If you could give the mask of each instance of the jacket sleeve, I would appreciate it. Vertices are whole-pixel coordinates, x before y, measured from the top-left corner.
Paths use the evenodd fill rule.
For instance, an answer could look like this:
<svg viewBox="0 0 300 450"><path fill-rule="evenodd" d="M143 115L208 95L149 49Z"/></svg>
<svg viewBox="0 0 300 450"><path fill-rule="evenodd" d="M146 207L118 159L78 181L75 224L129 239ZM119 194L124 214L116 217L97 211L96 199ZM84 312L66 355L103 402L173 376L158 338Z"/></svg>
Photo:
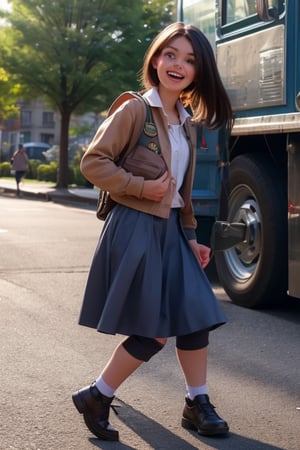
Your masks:
<svg viewBox="0 0 300 450"><path fill-rule="evenodd" d="M122 151L130 146L135 145L142 130L146 113L144 105L137 99L133 99L126 102L122 105L110 116L102 123L83 157L81 161L81 170L84 176L92 183L99 188L123 196L128 195L140 198L143 190L144 178L135 176L125 171L115 163Z"/></svg>
<svg viewBox="0 0 300 450"><path fill-rule="evenodd" d="M182 225L185 235L188 240L191 240L196 239L196 235L197 221L194 215L192 203L191 199L186 206L181 210L181 219Z"/></svg>

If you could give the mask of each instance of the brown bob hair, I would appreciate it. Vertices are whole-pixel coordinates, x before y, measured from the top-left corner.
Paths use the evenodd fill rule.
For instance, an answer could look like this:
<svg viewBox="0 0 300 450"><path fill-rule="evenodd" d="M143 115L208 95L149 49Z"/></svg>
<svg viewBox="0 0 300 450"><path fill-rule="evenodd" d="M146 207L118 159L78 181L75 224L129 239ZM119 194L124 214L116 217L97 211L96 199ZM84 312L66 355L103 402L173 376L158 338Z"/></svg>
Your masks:
<svg viewBox="0 0 300 450"><path fill-rule="evenodd" d="M208 40L200 29L192 25L186 25L181 22L177 22L168 26L159 33L154 39L146 52L143 67L141 73L141 81L145 90L159 85L159 81L156 70L152 64L153 57L158 56L163 49L174 39L182 36L187 38L191 43L195 56L195 68L196 72L194 81L181 94L181 99L186 107L190 107L193 114L193 121L198 122L205 121L208 128L215 129L225 126L231 128L232 122L232 108L227 94L220 77L212 48Z"/></svg>

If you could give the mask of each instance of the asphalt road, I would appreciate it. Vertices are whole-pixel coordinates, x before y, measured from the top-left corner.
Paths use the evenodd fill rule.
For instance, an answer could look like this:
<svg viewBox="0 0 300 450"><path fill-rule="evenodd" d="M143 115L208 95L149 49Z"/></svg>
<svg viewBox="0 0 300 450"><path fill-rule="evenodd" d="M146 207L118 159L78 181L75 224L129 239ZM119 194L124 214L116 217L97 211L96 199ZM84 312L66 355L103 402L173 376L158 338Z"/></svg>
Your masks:
<svg viewBox="0 0 300 450"><path fill-rule="evenodd" d="M232 305L218 284L214 282L214 289L229 318L228 324L211 334L208 383L210 396L218 411L229 423L231 431L226 438L204 438L181 428L180 422L185 392L183 379L174 354L174 342L171 338L163 351L142 367L119 389L115 403L120 405L118 417L112 413L111 421L120 431L121 443L108 443L95 439L84 426L82 418L74 408L71 399L72 392L91 382L99 373L120 337L106 336L76 324L88 270L101 226L92 211L40 201L4 197L0 197L0 362L1 384L0 407L0 450L92 450L97 448L119 450L174 449L178 450L207 449L232 450L300 450L300 301L291 301L283 308L267 311L251 311Z"/></svg>

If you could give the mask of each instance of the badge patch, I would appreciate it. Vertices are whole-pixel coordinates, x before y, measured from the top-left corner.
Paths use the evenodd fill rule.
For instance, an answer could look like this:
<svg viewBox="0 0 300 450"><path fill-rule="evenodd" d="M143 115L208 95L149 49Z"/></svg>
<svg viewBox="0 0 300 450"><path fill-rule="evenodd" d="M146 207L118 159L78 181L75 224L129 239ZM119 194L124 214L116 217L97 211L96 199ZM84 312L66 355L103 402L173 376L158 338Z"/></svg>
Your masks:
<svg viewBox="0 0 300 450"><path fill-rule="evenodd" d="M155 124L151 122L145 122L144 129L144 133L149 137L156 137L157 135L157 130Z"/></svg>
<svg viewBox="0 0 300 450"><path fill-rule="evenodd" d="M148 149L156 153L159 153L159 149L158 145L154 142L149 142L147 145Z"/></svg>

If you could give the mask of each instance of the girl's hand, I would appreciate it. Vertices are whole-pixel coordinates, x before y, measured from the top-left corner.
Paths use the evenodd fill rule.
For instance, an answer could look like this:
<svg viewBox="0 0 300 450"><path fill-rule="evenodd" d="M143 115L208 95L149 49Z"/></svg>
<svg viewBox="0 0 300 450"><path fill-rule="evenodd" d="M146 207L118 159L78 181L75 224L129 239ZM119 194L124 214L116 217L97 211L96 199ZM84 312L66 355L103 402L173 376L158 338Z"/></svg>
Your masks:
<svg viewBox="0 0 300 450"><path fill-rule="evenodd" d="M161 201L166 193L167 192L170 180L170 176L167 170L161 177L156 180L145 180L142 195L143 198L157 202Z"/></svg>
<svg viewBox="0 0 300 450"><path fill-rule="evenodd" d="M207 266L210 261L210 255L211 251L210 248L202 244L198 244L196 240L189 240L189 244L194 254L200 265L203 269Z"/></svg>

